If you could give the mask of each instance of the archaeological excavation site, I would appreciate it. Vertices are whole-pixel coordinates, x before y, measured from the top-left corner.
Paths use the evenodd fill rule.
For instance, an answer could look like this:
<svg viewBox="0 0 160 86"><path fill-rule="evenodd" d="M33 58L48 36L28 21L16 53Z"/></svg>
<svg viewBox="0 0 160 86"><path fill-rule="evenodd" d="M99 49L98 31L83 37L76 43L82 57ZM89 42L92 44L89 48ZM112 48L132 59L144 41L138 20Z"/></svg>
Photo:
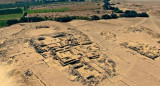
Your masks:
<svg viewBox="0 0 160 86"><path fill-rule="evenodd" d="M43 56L45 59L50 58L51 58L58 63L62 64L61 65L61 67L67 67L68 69L68 73L72 79L72 81L76 81L81 82L85 85L91 86L95 86L96 85L103 80L109 78L107 77L112 77L116 75L116 73L115 66L116 66L115 62L108 57L103 53L102 54L101 49L102 47L98 45L98 44L91 41L88 36L81 32L77 30L70 28L68 28L68 30L64 32L57 32L52 34L41 36L40 37L31 39L31 45L35 47L36 52Z"/></svg>
<svg viewBox="0 0 160 86"><path fill-rule="evenodd" d="M160 0L0 0L0 86L160 86Z"/></svg>

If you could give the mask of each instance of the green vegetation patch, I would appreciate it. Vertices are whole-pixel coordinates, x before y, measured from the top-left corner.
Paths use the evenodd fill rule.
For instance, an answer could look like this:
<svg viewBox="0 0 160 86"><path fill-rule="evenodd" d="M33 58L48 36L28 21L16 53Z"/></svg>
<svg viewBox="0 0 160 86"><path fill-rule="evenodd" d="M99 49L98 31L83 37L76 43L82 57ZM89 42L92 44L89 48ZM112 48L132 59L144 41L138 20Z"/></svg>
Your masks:
<svg viewBox="0 0 160 86"><path fill-rule="evenodd" d="M12 14L4 15L0 15L0 28L3 27L8 26L7 21L10 20L18 20L23 16L22 12L21 14Z"/></svg>
<svg viewBox="0 0 160 86"><path fill-rule="evenodd" d="M7 20L0 20L0 28L3 27L7 26Z"/></svg>
<svg viewBox="0 0 160 86"><path fill-rule="evenodd" d="M24 15L22 14L10 14L6 15L0 15L0 20L6 20L15 19L19 19Z"/></svg>
<svg viewBox="0 0 160 86"><path fill-rule="evenodd" d="M15 9L8 9L0 10L0 15L15 14L19 14L23 13L23 10L21 8L17 8Z"/></svg>
<svg viewBox="0 0 160 86"><path fill-rule="evenodd" d="M55 21L62 22L69 22L75 19L77 19L80 20L78 19L85 20L92 20L90 18L86 17L74 16L67 16L65 17L60 17L55 19Z"/></svg>
<svg viewBox="0 0 160 86"><path fill-rule="evenodd" d="M0 9L9 8L23 7L26 6L36 6L45 4L47 3L38 2L32 3L34 2L24 2L20 1L18 2L12 3L8 3L0 4Z"/></svg>
<svg viewBox="0 0 160 86"><path fill-rule="evenodd" d="M43 9L31 10L27 10L27 13L42 13L55 12L64 12L69 10L69 8L63 8L59 9Z"/></svg>

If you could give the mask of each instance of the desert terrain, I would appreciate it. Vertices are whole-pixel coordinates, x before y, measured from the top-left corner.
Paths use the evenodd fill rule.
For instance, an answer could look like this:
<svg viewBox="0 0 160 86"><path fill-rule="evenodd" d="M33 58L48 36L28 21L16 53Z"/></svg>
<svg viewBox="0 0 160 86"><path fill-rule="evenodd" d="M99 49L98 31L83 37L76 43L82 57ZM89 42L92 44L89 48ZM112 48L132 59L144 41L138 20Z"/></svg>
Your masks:
<svg viewBox="0 0 160 86"><path fill-rule="evenodd" d="M70 22L66 23L62 23L54 21L46 21L34 23L21 23L13 25L8 27L0 28L0 86L160 86L160 1L133 1L118 5L116 6L124 10L130 9L131 10L133 9L139 12L146 12L151 16L148 18L122 18L106 20L91 21L81 20L74 20Z"/></svg>

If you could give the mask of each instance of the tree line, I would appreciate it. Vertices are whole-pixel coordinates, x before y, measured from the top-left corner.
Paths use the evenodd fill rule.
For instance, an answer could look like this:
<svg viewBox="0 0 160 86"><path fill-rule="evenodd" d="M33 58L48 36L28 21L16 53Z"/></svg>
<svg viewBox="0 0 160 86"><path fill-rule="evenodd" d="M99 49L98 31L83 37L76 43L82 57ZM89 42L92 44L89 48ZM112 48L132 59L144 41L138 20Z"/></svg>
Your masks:
<svg viewBox="0 0 160 86"><path fill-rule="evenodd" d="M37 22L44 21L44 19L40 17L24 17L24 16L20 18L20 20L15 19L9 20L7 22L8 27L9 26L14 24L28 22Z"/></svg>
<svg viewBox="0 0 160 86"><path fill-rule="evenodd" d="M103 0L104 3L103 8L105 10L112 10L113 13L120 13L120 16L118 17L149 17L149 16L146 12L138 13L136 11L132 10L126 10L124 13L124 11L119 9L118 7L114 7L111 5L114 5L110 3L110 0Z"/></svg>
<svg viewBox="0 0 160 86"><path fill-rule="evenodd" d="M113 13L114 14L108 15L107 14L100 16L102 17L100 17L96 15L91 16L90 18L88 17L74 16L59 17L59 18L52 19L50 20L61 22L69 22L76 19L85 20L89 20L90 21L94 20L107 19L116 19L122 17L149 17L149 15L148 14L143 12L144 13L137 13L134 11L130 11L128 10L126 11L122 14L119 16L118 15ZM36 17L24 17L28 14L24 13L24 16L21 17L20 20L12 19L14 20L8 20L7 23L8 25L12 25L17 23L32 22L38 22L48 20L48 18Z"/></svg>

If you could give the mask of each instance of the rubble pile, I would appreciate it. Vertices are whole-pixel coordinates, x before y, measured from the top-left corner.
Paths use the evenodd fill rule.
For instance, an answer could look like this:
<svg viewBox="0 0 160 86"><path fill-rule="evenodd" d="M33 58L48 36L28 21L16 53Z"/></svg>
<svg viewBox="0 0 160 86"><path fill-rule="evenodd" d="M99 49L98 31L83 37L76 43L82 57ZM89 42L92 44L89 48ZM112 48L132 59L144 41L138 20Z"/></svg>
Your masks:
<svg viewBox="0 0 160 86"><path fill-rule="evenodd" d="M125 42L125 43L120 44L125 47L133 50L142 55L150 58L154 60L155 59L159 57L160 57L160 49L155 46L153 47L148 44L144 44L136 43L133 42L129 43Z"/></svg>

